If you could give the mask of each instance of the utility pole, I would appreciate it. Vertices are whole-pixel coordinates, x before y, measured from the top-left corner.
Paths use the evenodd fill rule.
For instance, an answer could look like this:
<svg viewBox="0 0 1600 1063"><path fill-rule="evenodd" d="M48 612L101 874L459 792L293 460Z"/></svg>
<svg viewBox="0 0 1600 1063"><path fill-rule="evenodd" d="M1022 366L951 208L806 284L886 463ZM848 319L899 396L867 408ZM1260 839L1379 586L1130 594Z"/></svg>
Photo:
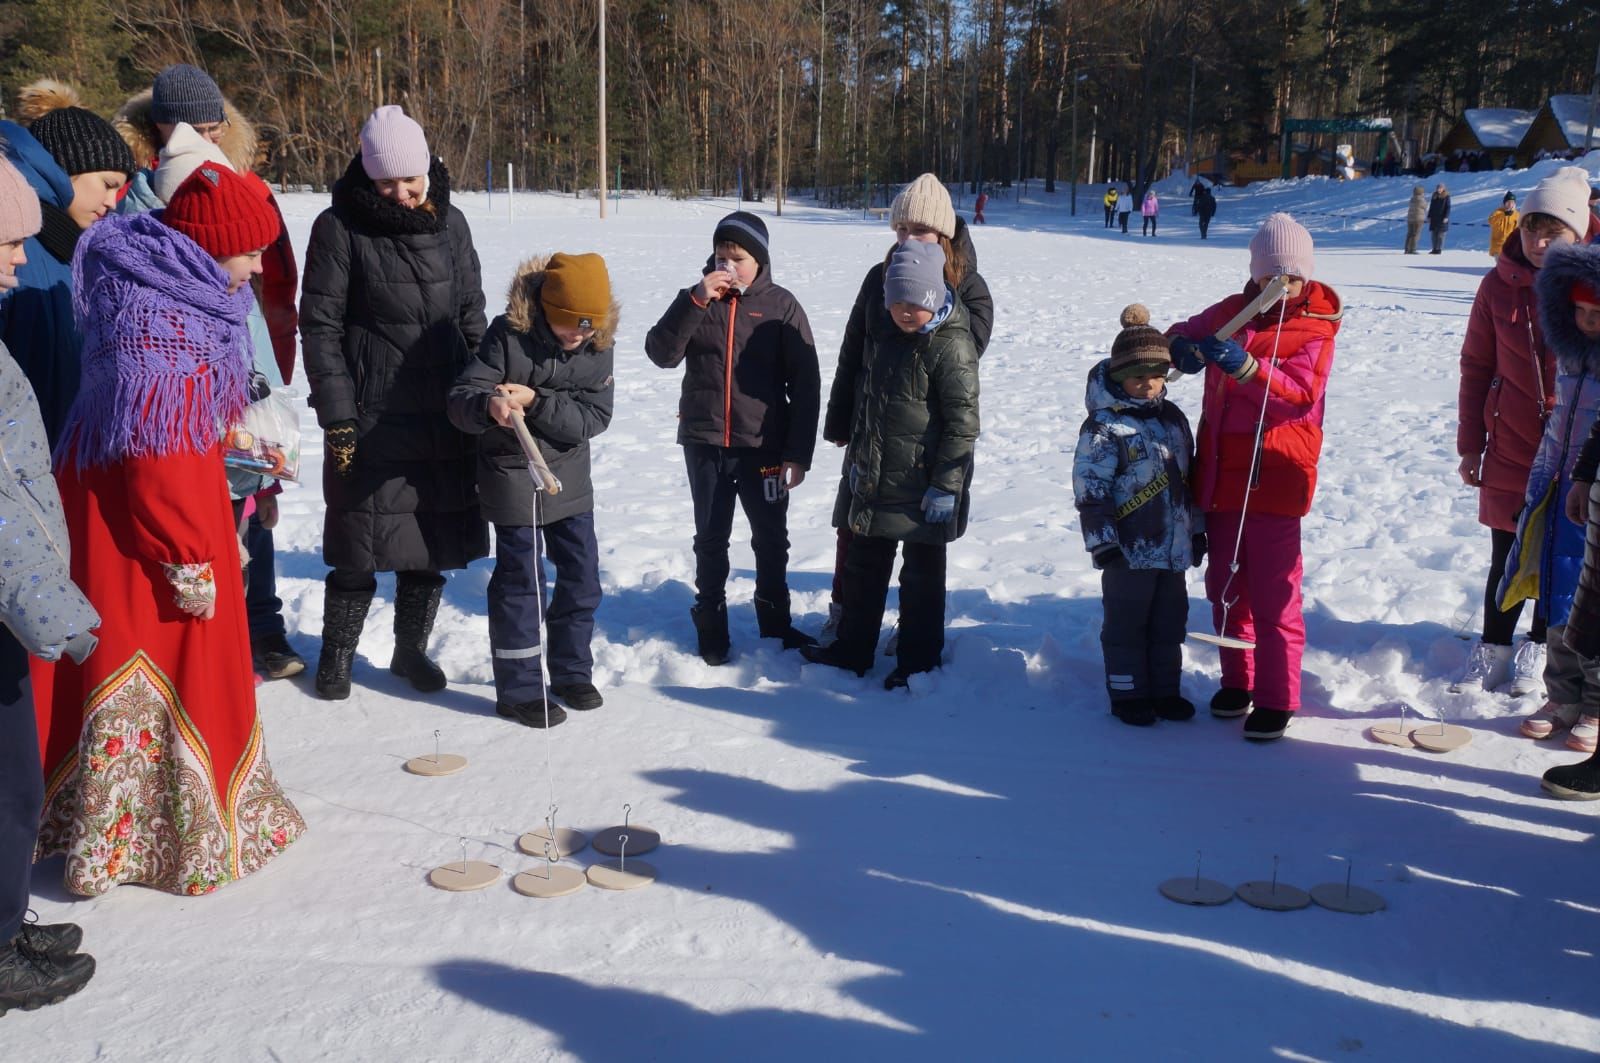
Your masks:
<svg viewBox="0 0 1600 1063"><path fill-rule="evenodd" d="M1191 60L1191 76L1186 141L1186 176L1192 180L1195 176L1194 147L1194 115L1198 56L1194 56Z"/></svg>
<svg viewBox="0 0 1600 1063"><path fill-rule="evenodd" d="M604 220L607 216L606 185L607 154L606 113L606 0L598 0L598 44L599 70L598 145L599 217Z"/></svg>
<svg viewBox="0 0 1600 1063"><path fill-rule="evenodd" d="M784 143L785 137L784 114L784 94L785 64L780 61L778 72L777 161L777 179L775 193L776 216L782 216L784 189Z"/></svg>
<svg viewBox="0 0 1600 1063"><path fill-rule="evenodd" d="M1588 152L1592 145L1596 119L1597 104L1600 104L1600 50L1597 50L1596 64L1591 85L1590 103L1584 143L1584 153Z"/></svg>
<svg viewBox="0 0 1600 1063"><path fill-rule="evenodd" d="M1087 74L1078 74L1073 78L1072 91L1071 159L1072 176L1070 203L1070 212L1072 216L1076 216L1076 207L1078 180L1078 157L1077 153L1078 137L1077 107L1078 103L1078 84L1087 78Z"/></svg>
<svg viewBox="0 0 1600 1063"><path fill-rule="evenodd" d="M826 0L822 0L820 7L820 36L816 67L817 89L816 95L817 120L815 144L815 157L814 196L820 196L820 189L823 173L823 125L825 82L825 67L824 63L827 45Z"/></svg>

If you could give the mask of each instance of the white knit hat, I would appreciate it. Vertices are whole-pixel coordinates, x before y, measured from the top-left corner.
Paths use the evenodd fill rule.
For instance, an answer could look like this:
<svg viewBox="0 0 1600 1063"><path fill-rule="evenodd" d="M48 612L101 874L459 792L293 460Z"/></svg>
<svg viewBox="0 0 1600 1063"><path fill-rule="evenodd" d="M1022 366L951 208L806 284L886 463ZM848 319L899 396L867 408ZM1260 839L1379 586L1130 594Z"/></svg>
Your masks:
<svg viewBox="0 0 1600 1063"><path fill-rule="evenodd" d="M955 239L956 216L948 191L934 173L923 173L898 194L891 207L890 226L895 227L903 223L927 226L949 239Z"/></svg>
<svg viewBox="0 0 1600 1063"><path fill-rule="evenodd" d="M1549 215L1560 221L1573 231L1580 240L1586 235L1590 219L1589 202L1590 188L1586 171L1577 166L1564 166L1542 180L1526 198L1523 205L1523 216L1538 213Z"/></svg>
<svg viewBox="0 0 1600 1063"><path fill-rule="evenodd" d="M427 175L431 167L431 156L422 127L396 104L376 108L360 132L361 154L364 170L371 180L400 179Z"/></svg>
<svg viewBox="0 0 1600 1063"><path fill-rule="evenodd" d="M201 165L211 163L232 169L232 165L219 146L199 134L187 123L178 123L165 146L160 150L157 165L151 179L152 189L163 204L167 204L179 187Z"/></svg>

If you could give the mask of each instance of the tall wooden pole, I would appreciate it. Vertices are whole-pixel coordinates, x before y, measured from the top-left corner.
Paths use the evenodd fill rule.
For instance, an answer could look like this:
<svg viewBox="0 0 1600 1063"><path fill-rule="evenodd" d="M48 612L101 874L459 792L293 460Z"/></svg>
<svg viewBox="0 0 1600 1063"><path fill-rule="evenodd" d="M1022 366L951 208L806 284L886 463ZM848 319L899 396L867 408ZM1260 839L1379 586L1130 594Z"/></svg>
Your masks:
<svg viewBox="0 0 1600 1063"><path fill-rule="evenodd" d="M598 0L599 84L598 133L599 137L598 156L599 217L604 220L607 216L606 192L607 148L606 117L607 111L606 88L606 0Z"/></svg>
<svg viewBox="0 0 1600 1063"><path fill-rule="evenodd" d="M784 145L785 137L784 114L784 89L785 65L780 61L778 73L777 112L777 180L775 194L776 214L782 216L784 189Z"/></svg>

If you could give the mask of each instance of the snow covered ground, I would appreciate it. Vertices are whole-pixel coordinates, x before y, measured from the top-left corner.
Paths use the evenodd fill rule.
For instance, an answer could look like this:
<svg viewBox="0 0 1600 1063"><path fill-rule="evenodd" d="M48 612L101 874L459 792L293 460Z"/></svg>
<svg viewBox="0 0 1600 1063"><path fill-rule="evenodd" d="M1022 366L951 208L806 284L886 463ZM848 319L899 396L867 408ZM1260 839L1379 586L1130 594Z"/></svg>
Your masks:
<svg viewBox="0 0 1600 1063"><path fill-rule="evenodd" d="M1515 720L1537 703L1444 692L1465 653L1490 546L1454 457L1456 358L1487 235L1466 225L1550 167L1516 174L1449 175L1458 223L1443 257L1399 255L1409 181L1296 181L1222 191L1212 241L1199 243L1185 198L1169 198L1159 239L1101 229L1098 189L1080 188L1078 219L1065 217L1066 194L993 199L976 244L998 313L983 371L982 424L971 531L951 549L947 665L906 693L814 666L755 638L750 553L736 541L731 598L736 660L713 670L692 654L690 505L674 435L679 374L659 371L642 354L643 333L703 262L713 221L733 204L626 198L604 224L589 199L519 196L510 222L504 197L465 196L494 312L520 255L552 249L603 251L622 302L616 421L595 446L603 584L595 677L609 701L545 736L494 717L483 603L490 563L451 576L434 644L452 684L442 695L414 698L389 673L392 581L382 580L348 703L319 702L299 680L261 688L270 759L311 830L267 871L201 899L125 887L93 901L64 895L56 862L39 868L40 916L82 922L101 973L69 1003L5 1019L0 1052L7 1060L770 1059L995 1059L1580 1060L1600 1050L1600 877L1596 873L1596 808L1543 798L1538 773L1580 756L1517 737ZM1106 712L1098 644L1099 592L1074 519L1069 476L1086 370L1107 351L1123 304L1139 299L1162 325L1230 293L1245 280L1247 236L1272 209L1297 211L1319 237L1318 271L1345 299L1319 496L1306 525L1306 706L1286 740L1261 748L1242 741L1237 720L1126 728ZM563 823L594 830L631 814L664 834L653 888L534 902L501 884L475 895L434 891L424 875L462 850L514 872L535 866L513 842L542 819L553 790ZM882 223L798 206L770 222L778 277L807 305L823 355L825 388L858 279L890 242ZM1370 917L1177 907L1156 893L1161 880L1192 872L1201 849L1207 876L1234 883L1271 875L1304 888L1345 877L1386 896L1390 910ZM294 644L314 661L321 618L319 454L310 447L310 485L287 492L278 540L281 590ZM791 507L791 577L799 625L814 630L827 612L835 454L826 444ZM1402 700L1438 709L1474 731L1470 747L1445 757L1374 746L1363 734ZM449 779L402 773L403 759L432 750L434 729L472 765ZM1190 644L1183 687L1202 705L1216 687L1216 651ZM283 203L299 248L324 198L291 195ZM1203 629L1209 617L1195 576L1190 621ZM1189 381L1174 396L1195 416L1199 387Z"/></svg>

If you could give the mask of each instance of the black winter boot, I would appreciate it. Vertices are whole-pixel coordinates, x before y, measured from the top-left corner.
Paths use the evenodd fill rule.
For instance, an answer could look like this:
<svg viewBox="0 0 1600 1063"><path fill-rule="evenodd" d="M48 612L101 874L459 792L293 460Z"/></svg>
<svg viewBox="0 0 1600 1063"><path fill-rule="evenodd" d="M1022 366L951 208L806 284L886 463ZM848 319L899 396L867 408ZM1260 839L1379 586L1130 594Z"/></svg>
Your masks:
<svg viewBox="0 0 1600 1063"><path fill-rule="evenodd" d="M52 955L36 950L28 945L20 934L12 942L0 946L0 1016L14 1008L30 1011L58 1002L80 990L94 976L95 960L86 954Z"/></svg>
<svg viewBox="0 0 1600 1063"><path fill-rule="evenodd" d="M725 603L713 607L696 605L690 608L691 615L697 634L698 652L708 665L719 666L727 662L731 646L726 607Z"/></svg>
<svg viewBox="0 0 1600 1063"><path fill-rule="evenodd" d="M1233 718L1244 715L1249 711L1252 701L1251 691L1235 688L1223 687L1212 698L1210 704L1211 715L1218 718Z"/></svg>
<svg viewBox="0 0 1600 1063"><path fill-rule="evenodd" d="M1157 713L1152 699L1143 698L1112 700L1111 711L1114 716L1126 724L1143 727L1154 725L1157 721Z"/></svg>
<svg viewBox="0 0 1600 1063"><path fill-rule="evenodd" d="M350 695L353 659L376 586L353 591L335 588L330 581L325 587L322 644L315 681L315 690L320 697L330 700L344 700Z"/></svg>
<svg viewBox="0 0 1600 1063"><path fill-rule="evenodd" d="M427 657L426 648L434 623L444 584L443 576L402 574L397 577L394 624L395 648L390 666L391 672L404 678L419 692L433 692L444 689L447 681L443 671Z"/></svg>
<svg viewBox="0 0 1600 1063"><path fill-rule="evenodd" d="M1157 716L1164 720L1181 721L1192 719L1195 714L1195 707L1192 702L1180 695L1170 695L1152 698L1152 707Z"/></svg>
<svg viewBox="0 0 1600 1063"><path fill-rule="evenodd" d="M780 602L769 602L758 596L754 600L760 638L780 638L784 649L793 649L816 644L816 639L800 631L793 626L789 598L786 594Z"/></svg>
<svg viewBox="0 0 1600 1063"><path fill-rule="evenodd" d="M1567 800L1600 800L1600 751L1596 751L1587 759L1578 763L1554 767L1544 773L1541 784L1544 790L1556 797Z"/></svg>
<svg viewBox="0 0 1600 1063"><path fill-rule="evenodd" d="M1293 712L1256 706L1250 713L1244 725L1243 734L1246 739L1257 741L1266 741L1278 739L1285 733L1293 716Z"/></svg>
<svg viewBox="0 0 1600 1063"><path fill-rule="evenodd" d="M826 646L808 645L799 647L801 655L806 661L853 672L859 677L864 677L873 666L874 660L870 653L864 660L856 656L852 656L840 642L836 641Z"/></svg>

